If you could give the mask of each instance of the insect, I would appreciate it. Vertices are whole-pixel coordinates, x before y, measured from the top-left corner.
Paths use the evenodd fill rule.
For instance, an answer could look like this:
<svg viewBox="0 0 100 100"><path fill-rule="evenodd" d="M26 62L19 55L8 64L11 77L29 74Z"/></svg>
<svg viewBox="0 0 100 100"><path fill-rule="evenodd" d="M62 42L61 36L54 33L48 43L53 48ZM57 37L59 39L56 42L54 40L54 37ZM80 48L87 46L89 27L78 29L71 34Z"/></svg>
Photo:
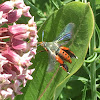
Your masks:
<svg viewBox="0 0 100 100"><path fill-rule="evenodd" d="M51 42L45 42L43 41L44 31L42 34L42 42L39 42L41 46L43 46L48 53L49 55L49 62L48 66L47 71L52 71L54 68L55 63L58 62L59 62L60 66L67 72L69 73L68 70L68 66L63 62L66 61L70 63L72 63L71 57L72 58L77 58L73 52L67 47L61 46L65 44L71 39L73 30L75 25L73 24L75 23L70 23L67 25L66 26L59 36L53 41ZM60 43L61 42L63 43Z"/></svg>

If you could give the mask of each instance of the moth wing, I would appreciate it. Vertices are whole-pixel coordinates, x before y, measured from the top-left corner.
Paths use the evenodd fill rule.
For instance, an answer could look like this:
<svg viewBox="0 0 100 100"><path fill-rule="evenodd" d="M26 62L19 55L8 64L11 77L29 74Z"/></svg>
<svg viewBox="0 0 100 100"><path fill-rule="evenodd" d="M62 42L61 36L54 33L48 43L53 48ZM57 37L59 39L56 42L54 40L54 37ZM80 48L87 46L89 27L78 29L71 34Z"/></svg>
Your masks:
<svg viewBox="0 0 100 100"><path fill-rule="evenodd" d="M71 39L74 27L75 27L75 24L74 23L70 23L66 25L64 29L60 34L54 41L58 42L64 40L65 41L69 41Z"/></svg>
<svg viewBox="0 0 100 100"><path fill-rule="evenodd" d="M54 67L56 63L55 55L50 53L49 54L49 63L47 68L47 72L50 72L54 70Z"/></svg>

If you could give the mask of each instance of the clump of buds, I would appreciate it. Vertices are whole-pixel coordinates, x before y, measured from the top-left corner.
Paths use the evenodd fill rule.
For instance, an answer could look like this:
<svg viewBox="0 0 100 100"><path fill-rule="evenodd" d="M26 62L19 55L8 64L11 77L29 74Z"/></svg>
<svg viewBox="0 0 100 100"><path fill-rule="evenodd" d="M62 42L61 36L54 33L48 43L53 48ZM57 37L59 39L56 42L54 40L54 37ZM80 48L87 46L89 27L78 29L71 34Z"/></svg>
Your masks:
<svg viewBox="0 0 100 100"><path fill-rule="evenodd" d="M13 100L16 95L19 95L23 93L20 90L23 88L21 87L25 87L27 80L31 80L34 78L30 75L33 73L34 69L29 69L29 66L32 65L31 59L35 57L37 46L37 29L36 24L34 21L34 19L29 12L30 7L25 5L23 1L24 0L9 0L11 1L7 1L0 5L0 27L1 25L0 32L0 100L4 100L5 99L10 98ZM28 24L15 24L15 22L23 15L31 18L28 22ZM9 26L7 28L2 26L5 24ZM9 24L13 23L13 25L9 25ZM16 7L18 9L13 9Z"/></svg>

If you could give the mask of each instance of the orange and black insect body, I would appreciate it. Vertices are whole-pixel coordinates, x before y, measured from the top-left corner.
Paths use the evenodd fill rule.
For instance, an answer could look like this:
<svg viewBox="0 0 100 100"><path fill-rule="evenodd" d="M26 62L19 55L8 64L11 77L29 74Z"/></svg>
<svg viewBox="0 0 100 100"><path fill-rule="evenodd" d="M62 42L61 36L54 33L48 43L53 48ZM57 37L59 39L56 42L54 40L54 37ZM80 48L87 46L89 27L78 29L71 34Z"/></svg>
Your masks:
<svg viewBox="0 0 100 100"><path fill-rule="evenodd" d="M62 48L58 48L57 52L56 50L56 55L59 55L60 58L67 61L67 62L72 63L71 59L68 53L65 53L67 52L62 49Z"/></svg>
<svg viewBox="0 0 100 100"><path fill-rule="evenodd" d="M68 68L66 64L64 64L64 60L70 63L72 63L71 58L75 58L76 57L73 52L69 50L69 48L61 46L61 48L60 46L56 52L56 57L57 55L56 60L58 62L59 62L63 69L68 72Z"/></svg>
<svg viewBox="0 0 100 100"><path fill-rule="evenodd" d="M72 63L71 57L72 58L77 58L73 52L69 50L69 48L62 46L60 45L63 45L58 42L61 42L63 40L67 41L71 39L72 35L72 31L74 26L74 23L69 23L65 28L63 32L59 35L57 39L52 42L42 42L44 41L40 42L39 42L41 46L43 46L44 47L47 52L48 50L49 55L49 59L50 57L47 71L51 71L53 68L56 62L59 62L63 69L67 72L68 72L68 68L66 64L63 62L66 61L70 63Z"/></svg>

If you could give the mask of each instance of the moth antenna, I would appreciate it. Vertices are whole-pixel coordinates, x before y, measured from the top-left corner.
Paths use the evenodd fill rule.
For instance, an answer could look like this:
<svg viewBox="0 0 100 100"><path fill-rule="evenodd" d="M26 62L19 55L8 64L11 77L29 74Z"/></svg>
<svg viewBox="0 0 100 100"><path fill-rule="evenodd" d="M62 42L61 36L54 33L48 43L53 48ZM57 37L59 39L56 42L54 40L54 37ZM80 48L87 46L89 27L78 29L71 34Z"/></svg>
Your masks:
<svg viewBox="0 0 100 100"><path fill-rule="evenodd" d="M41 45L42 44L38 44L37 47Z"/></svg>
<svg viewBox="0 0 100 100"><path fill-rule="evenodd" d="M42 41L43 43L44 34L44 30L42 33Z"/></svg>
<svg viewBox="0 0 100 100"><path fill-rule="evenodd" d="M47 50L42 50L36 53L44 52Z"/></svg>

